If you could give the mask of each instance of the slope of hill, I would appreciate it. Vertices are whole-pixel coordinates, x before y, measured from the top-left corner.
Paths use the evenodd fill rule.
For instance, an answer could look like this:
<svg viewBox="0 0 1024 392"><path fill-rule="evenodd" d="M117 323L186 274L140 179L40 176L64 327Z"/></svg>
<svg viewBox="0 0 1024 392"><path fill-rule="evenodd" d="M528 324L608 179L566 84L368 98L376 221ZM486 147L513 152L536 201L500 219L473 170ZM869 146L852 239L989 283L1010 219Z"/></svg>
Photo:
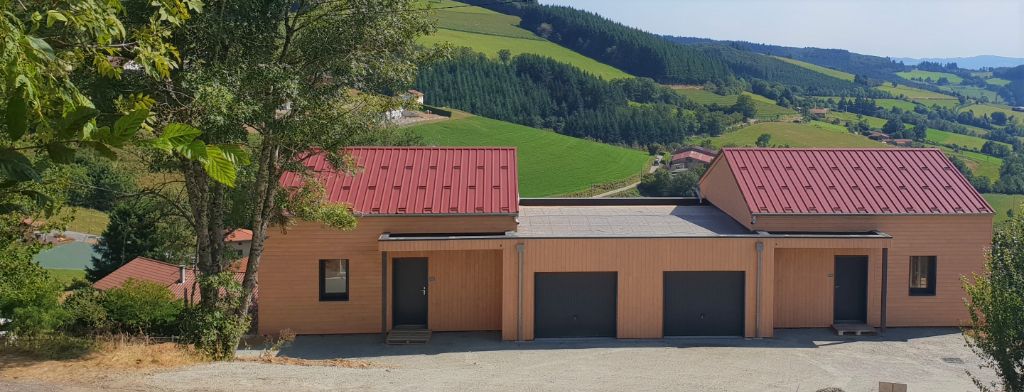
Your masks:
<svg viewBox="0 0 1024 392"><path fill-rule="evenodd" d="M888 145L849 132L845 127L818 121L814 121L807 123L782 123L778 122L766 123L759 123L728 132L712 139L712 144L717 147L730 146L755 146L760 135L765 134L771 135L770 144L774 146L805 147L884 147Z"/></svg>
<svg viewBox="0 0 1024 392"><path fill-rule="evenodd" d="M983 195L995 211L994 219L997 224L1006 221L1009 217L1008 212L1012 209L1015 215L1018 215L1024 212L1024 208L1022 208L1022 203L1024 203L1024 195L1012 195L1002 194L988 193Z"/></svg>
<svg viewBox="0 0 1024 392"><path fill-rule="evenodd" d="M760 79L822 93L848 91L856 87L851 83L807 70L772 58L722 45L687 46L674 44L656 35L618 23L593 13L562 6L552 6L533 3L497 3L484 0L465 0L469 3L480 5L504 13L521 17L520 26L563 46L637 76L649 77L663 83L679 84L726 83L736 78Z"/></svg>
<svg viewBox="0 0 1024 392"><path fill-rule="evenodd" d="M726 106L730 106L736 103L738 95L719 95L699 88L679 87L672 87L676 92L699 104L716 104ZM798 113L795 110L777 105L774 101L765 97L747 92L742 94L744 94L753 98L754 103L757 108L757 117L762 118L768 118L781 115L789 115Z"/></svg>
<svg viewBox="0 0 1024 392"><path fill-rule="evenodd" d="M553 58L558 61L572 65L605 79L627 78L632 76L620 70L587 57L537 36L531 32L515 26L519 23L519 17L498 13L481 7L462 7L435 10L438 26L438 30L432 35L421 37L419 41L426 46L446 42L456 46L466 46L495 58L501 49L508 49L512 54L530 53ZM459 6L464 4L448 0L438 1L429 2L433 7Z"/></svg>
<svg viewBox="0 0 1024 392"><path fill-rule="evenodd" d="M477 116L414 126L409 129L422 136L428 144L447 146L513 146L517 148L519 168L520 194L524 197L538 197L559 195L584 191L594 185L622 182L638 176L649 166L647 154L643 152L562 135L557 133Z"/></svg>
<svg viewBox="0 0 1024 392"><path fill-rule="evenodd" d="M714 44L727 45L742 50L797 60L853 74L865 75L873 78L887 80L894 79L893 73L905 70L905 66L884 57L860 54L839 49L805 48L789 47L740 41L722 41L703 38L666 36L664 38L673 42L690 45L697 44Z"/></svg>
<svg viewBox="0 0 1024 392"><path fill-rule="evenodd" d="M966 69L996 68L1003 67L1011 67L1024 65L1024 58L1018 58L989 55L980 55L968 57L936 58L895 58L894 60L903 62L908 65L915 65L927 61L942 64L953 63L957 63L958 67Z"/></svg>
<svg viewBox="0 0 1024 392"><path fill-rule="evenodd" d="M853 74L817 65L802 61L784 57L772 56L782 61L786 62L817 72L840 79L849 81L853 81L855 78Z"/></svg>

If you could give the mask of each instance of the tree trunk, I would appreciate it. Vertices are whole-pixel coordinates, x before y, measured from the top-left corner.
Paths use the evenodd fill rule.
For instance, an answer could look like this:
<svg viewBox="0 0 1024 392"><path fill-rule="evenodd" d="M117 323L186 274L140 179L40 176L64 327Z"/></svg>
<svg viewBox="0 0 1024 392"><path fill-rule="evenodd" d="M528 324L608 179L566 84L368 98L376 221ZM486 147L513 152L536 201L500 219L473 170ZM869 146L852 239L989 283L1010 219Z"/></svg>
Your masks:
<svg viewBox="0 0 1024 392"><path fill-rule="evenodd" d="M240 316L246 315L253 302L253 295L257 286L257 273L271 216L275 208L274 201L274 195L277 189L279 172L277 168L278 148L273 142L272 133L268 131L264 138L260 153L258 170L256 176L256 191L253 196L254 206L258 206L259 210L253 215L252 240L250 244L249 258L242 284L242 299L236 312Z"/></svg>

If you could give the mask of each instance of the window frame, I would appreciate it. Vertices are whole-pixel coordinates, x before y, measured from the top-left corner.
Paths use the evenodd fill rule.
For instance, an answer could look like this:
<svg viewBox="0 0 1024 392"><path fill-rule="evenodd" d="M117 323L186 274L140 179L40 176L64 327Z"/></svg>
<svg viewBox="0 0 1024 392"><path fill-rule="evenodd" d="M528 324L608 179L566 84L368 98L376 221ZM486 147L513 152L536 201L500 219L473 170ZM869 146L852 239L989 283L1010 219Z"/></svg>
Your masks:
<svg viewBox="0 0 1024 392"><path fill-rule="evenodd" d="M349 259L319 259L319 301L323 302L344 301L349 301L351 288L350 285L350 270ZM335 261L338 261L344 274L345 284L345 291L340 293L330 293L326 292L326 263Z"/></svg>
<svg viewBox="0 0 1024 392"><path fill-rule="evenodd" d="M910 256L909 263L909 268L908 287L910 296L936 296L937 256ZM928 264L927 269L927 287L921 288L917 288L913 287L914 263L916 258L925 258Z"/></svg>

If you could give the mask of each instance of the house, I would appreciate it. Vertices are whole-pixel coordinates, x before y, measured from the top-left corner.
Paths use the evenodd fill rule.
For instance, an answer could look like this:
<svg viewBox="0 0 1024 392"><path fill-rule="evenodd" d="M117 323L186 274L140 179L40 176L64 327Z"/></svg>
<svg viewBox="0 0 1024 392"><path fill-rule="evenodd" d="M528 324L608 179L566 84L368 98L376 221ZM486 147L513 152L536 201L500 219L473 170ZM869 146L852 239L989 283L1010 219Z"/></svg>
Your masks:
<svg viewBox="0 0 1024 392"><path fill-rule="evenodd" d="M240 228L230 231L225 237L225 245L230 249L232 249L238 252L240 257L248 258L253 234L251 230Z"/></svg>
<svg viewBox="0 0 1024 392"><path fill-rule="evenodd" d="M145 257L139 256L130 261L94 283L93 287L100 290L106 290L122 286L129 280L134 280L150 282L168 288L175 299L184 299L191 303L198 301L200 297L194 268L190 266L176 265ZM244 276L245 267L248 259L241 259L233 264L232 268L235 272L235 279L240 282Z"/></svg>
<svg viewBox="0 0 1024 392"><path fill-rule="evenodd" d="M1020 112L1024 112L1024 106L1016 106L1011 108L1012 111Z"/></svg>
<svg viewBox="0 0 1024 392"><path fill-rule="evenodd" d="M694 148L690 149L686 149L673 155L670 161L670 170L687 169L691 169L698 166L702 166L710 164L717 153L708 153L706 149L698 148Z"/></svg>
<svg viewBox="0 0 1024 392"><path fill-rule="evenodd" d="M420 105L424 104L424 93L413 89L407 90L407 94L403 95L404 98L414 101Z"/></svg>
<svg viewBox="0 0 1024 392"><path fill-rule="evenodd" d="M324 185L328 201L348 204L359 217L357 228L343 231L304 221L268 235L260 272L259 334L275 334L286 328L301 334L386 333L397 327L441 331L499 331L503 340L576 337L650 338L720 335L772 338L775 328L838 327L957 326L968 320L959 276L982 271L986 249L992 238L993 210L938 149L725 149L715 158L700 183L701 199L519 199L515 150L510 148L364 148L347 150L360 168L352 176L333 170L322 156L305 161ZM299 176L288 172L280 180L285 188L299 185Z"/></svg>
<svg viewBox="0 0 1024 392"><path fill-rule="evenodd" d="M913 146L914 142L914 140L910 139L890 139L886 141L888 143L895 146L900 147L909 147Z"/></svg>
<svg viewBox="0 0 1024 392"><path fill-rule="evenodd" d="M883 142L891 139L891 136L885 133L876 131L873 131L868 134L868 138L874 140L879 141L883 141Z"/></svg>
<svg viewBox="0 0 1024 392"><path fill-rule="evenodd" d="M828 114L829 110L828 108L810 108L809 111L810 115L820 118L825 116Z"/></svg>

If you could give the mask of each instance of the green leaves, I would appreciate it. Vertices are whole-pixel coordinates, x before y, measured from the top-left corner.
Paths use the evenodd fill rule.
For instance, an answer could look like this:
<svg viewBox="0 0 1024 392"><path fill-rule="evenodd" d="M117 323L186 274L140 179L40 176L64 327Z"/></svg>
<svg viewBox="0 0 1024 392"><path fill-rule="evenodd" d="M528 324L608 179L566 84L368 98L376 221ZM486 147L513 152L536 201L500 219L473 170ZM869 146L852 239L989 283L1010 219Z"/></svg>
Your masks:
<svg viewBox="0 0 1024 392"><path fill-rule="evenodd" d="M0 172L10 179L17 181L39 181L40 177L32 165L30 160L24 155L12 149L6 148L0 148Z"/></svg>
<svg viewBox="0 0 1024 392"><path fill-rule="evenodd" d="M209 145L195 138L202 134L201 130L186 124L178 123L173 123L165 127L163 134L152 142L153 146L168 153L176 153L187 159L199 162L203 165L204 171L213 179L230 187L234 186L237 175L238 168L250 162L250 154L240 146L231 144L215 145Z"/></svg>
<svg viewBox="0 0 1024 392"><path fill-rule="evenodd" d="M63 119L59 123L57 129L59 138L66 139L79 135L85 125L99 115L99 111L94 108L86 106L79 106L72 111L64 115Z"/></svg>
<svg viewBox="0 0 1024 392"><path fill-rule="evenodd" d="M6 112L7 132L12 140L17 140L27 131L28 121L27 115L28 107L28 103L24 96L24 87L19 87L11 97L7 104Z"/></svg>
<svg viewBox="0 0 1024 392"><path fill-rule="evenodd" d="M138 131L149 115L149 109L137 109L123 116L116 121L111 134L112 139L107 143L119 147L125 142L131 139Z"/></svg>

